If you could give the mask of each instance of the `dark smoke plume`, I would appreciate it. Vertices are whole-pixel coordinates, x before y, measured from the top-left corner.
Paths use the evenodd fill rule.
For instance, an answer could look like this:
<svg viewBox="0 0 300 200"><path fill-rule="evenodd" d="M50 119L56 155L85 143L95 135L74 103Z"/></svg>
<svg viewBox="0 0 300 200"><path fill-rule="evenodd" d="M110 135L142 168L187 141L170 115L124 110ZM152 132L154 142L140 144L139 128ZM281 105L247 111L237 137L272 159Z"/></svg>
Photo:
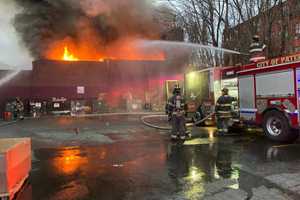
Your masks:
<svg viewBox="0 0 300 200"><path fill-rule="evenodd" d="M23 9L15 18L14 24L17 31L20 35L23 42L30 51L33 57L37 59L42 58L47 58L47 52L51 46L56 42L66 40L70 40L75 44L83 41L87 41L93 44L93 48L97 49L110 47L109 45L125 38L144 38L157 39L159 32L159 28L153 19L154 5L148 0L13 0Z"/></svg>

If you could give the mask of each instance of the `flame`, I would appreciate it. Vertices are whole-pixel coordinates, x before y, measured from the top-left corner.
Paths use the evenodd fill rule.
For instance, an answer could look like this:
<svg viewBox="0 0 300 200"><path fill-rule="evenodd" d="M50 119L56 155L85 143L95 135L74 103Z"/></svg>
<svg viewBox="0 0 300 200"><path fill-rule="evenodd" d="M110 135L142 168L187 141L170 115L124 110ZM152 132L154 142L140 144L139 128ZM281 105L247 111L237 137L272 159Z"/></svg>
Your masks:
<svg viewBox="0 0 300 200"><path fill-rule="evenodd" d="M63 60L68 61L78 61L79 59L70 53L68 48L66 45L64 48L64 53L62 57Z"/></svg>
<svg viewBox="0 0 300 200"><path fill-rule="evenodd" d="M109 47L97 46L91 42L87 41L76 43L70 40L64 40L55 42L51 45L47 51L46 56L47 59L57 60L72 61L95 61L102 62L106 60L118 60L141 61L165 61L165 53L158 49L146 49L140 48L136 46L134 40L129 40L121 41Z"/></svg>

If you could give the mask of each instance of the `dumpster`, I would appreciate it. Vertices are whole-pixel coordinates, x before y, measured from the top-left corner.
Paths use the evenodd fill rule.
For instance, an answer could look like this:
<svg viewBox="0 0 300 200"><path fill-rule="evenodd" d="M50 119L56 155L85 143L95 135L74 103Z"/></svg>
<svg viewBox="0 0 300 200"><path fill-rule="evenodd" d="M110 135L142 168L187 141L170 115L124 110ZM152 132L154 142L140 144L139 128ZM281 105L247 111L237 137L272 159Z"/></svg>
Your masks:
<svg viewBox="0 0 300 200"><path fill-rule="evenodd" d="M28 176L31 169L31 138L11 138L9 139L0 139L0 198L7 199L13 199L15 195L22 187Z"/></svg>

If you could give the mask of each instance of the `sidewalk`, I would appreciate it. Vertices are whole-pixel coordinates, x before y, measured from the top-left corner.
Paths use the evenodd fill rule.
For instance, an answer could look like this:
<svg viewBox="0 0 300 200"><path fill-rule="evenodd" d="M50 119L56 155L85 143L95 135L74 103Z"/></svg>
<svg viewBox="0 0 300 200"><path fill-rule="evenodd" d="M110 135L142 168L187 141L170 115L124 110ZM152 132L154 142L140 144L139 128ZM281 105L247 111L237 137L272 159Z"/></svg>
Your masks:
<svg viewBox="0 0 300 200"><path fill-rule="evenodd" d="M13 124L17 122L17 120L7 121L5 121L1 119L0 122L0 127L7 126Z"/></svg>

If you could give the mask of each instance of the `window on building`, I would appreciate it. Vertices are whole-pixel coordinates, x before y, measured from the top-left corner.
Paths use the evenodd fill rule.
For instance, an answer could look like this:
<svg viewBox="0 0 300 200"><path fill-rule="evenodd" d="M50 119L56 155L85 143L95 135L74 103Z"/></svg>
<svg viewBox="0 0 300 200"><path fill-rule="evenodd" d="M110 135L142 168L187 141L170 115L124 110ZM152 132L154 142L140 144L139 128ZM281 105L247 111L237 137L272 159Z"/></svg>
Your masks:
<svg viewBox="0 0 300 200"><path fill-rule="evenodd" d="M300 47L295 47L295 50L293 50L297 53L300 53Z"/></svg>
<svg viewBox="0 0 300 200"><path fill-rule="evenodd" d="M300 23L297 23L295 27L295 32L296 34L300 34Z"/></svg>
<svg viewBox="0 0 300 200"><path fill-rule="evenodd" d="M288 3L286 3L283 8L283 10L284 16L288 16L290 12L289 6Z"/></svg>

